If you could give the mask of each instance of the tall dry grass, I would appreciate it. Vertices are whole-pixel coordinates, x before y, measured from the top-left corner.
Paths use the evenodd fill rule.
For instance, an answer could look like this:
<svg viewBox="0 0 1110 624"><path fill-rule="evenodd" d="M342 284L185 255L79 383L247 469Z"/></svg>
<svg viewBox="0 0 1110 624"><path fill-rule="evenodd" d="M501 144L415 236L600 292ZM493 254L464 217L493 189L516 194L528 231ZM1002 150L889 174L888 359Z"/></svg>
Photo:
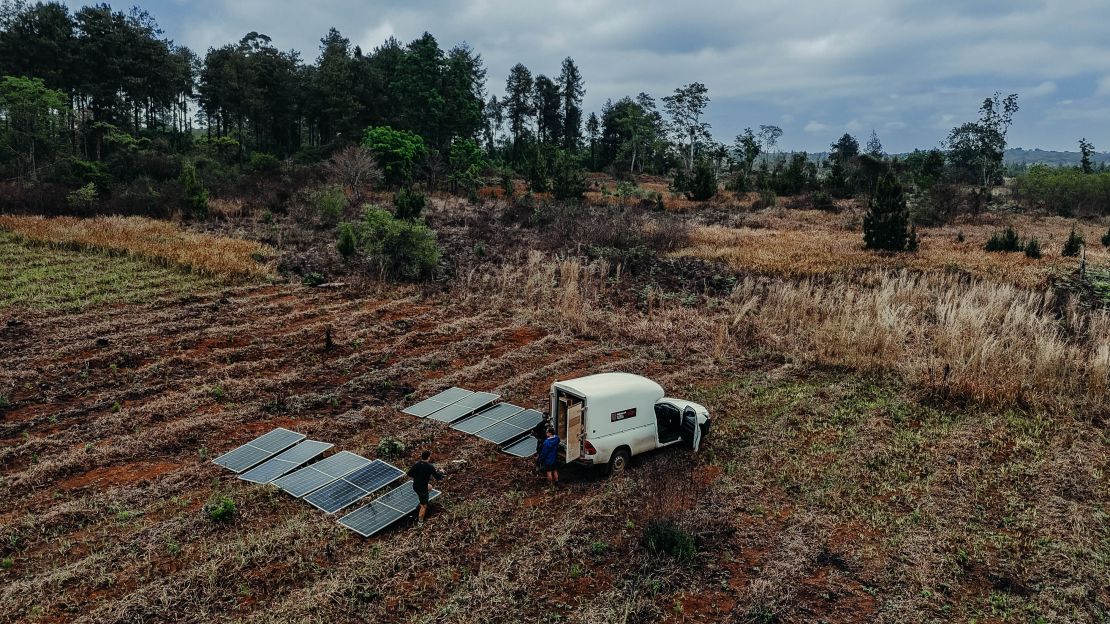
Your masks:
<svg viewBox="0 0 1110 624"><path fill-rule="evenodd" d="M608 279L609 265L531 253L519 263L506 263L498 272L468 276L466 289L495 294L505 306L578 332L622 342L665 344L673 357L699 357L718 362L744 357L756 346L769 348L799 362L849 368L868 373L897 374L916 387L946 397L994 406L1027 406L1049 410L1088 408L1105 411L1110 403L1110 313L1086 312L1043 291L948 274L871 270L852 276L792 280L752 276L739 283L729 297L693 307L650 294L641 309L615 308L606 303L616 282Z"/></svg>
<svg viewBox="0 0 1110 624"><path fill-rule="evenodd" d="M67 248L91 249L140 258L163 265L184 268L192 272L218 277L261 277L269 274L272 270L263 261L273 253L267 246L251 241L189 232L172 223L140 217L100 217L85 219L70 217L53 217L0 215L0 229L8 230L24 240L36 243Z"/></svg>

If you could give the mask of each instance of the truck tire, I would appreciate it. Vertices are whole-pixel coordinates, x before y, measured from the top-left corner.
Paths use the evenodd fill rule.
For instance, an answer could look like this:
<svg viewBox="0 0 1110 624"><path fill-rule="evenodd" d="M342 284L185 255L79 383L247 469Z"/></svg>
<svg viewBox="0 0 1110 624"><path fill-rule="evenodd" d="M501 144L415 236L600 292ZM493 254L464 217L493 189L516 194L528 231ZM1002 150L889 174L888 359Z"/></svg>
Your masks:
<svg viewBox="0 0 1110 624"><path fill-rule="evenodd" d="M631 456L630 450L626 447L622 446L613 451L608 464L608 472L610 476L616 476L624 472L628 467L630 462Z"/></svg>

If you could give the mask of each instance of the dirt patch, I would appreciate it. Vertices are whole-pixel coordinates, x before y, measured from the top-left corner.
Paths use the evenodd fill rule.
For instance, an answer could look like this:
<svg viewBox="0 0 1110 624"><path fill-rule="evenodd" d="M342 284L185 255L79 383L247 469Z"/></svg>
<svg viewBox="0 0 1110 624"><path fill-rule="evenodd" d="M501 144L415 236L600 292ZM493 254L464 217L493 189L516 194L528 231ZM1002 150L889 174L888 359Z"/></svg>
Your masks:
<svg viewBox="0 0 1110 624"><path fill-rule="evenodd" d="M59 482L59 487L70 490L93 486L101 488L134 484L139 482L152 480L157 477L180 467L180 464L167 461L152 461L127 464L94 469Z"/></svg>

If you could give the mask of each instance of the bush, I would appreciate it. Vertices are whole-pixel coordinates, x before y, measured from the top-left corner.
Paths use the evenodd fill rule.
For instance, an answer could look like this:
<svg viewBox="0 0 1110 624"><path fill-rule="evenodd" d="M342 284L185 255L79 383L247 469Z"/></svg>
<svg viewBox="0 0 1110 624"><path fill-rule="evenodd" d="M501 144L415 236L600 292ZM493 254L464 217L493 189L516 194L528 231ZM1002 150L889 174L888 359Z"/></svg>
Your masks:
<svg viewBox="0 0 1110 624"><path fill-rule="evenodd" d="M824 210L828 210L834 208L834 200L830 194L824 191L815 191L810 195L811 203L815 209Z"/></svg>
<svg viewBox="0 0 1110 624"><path fill-rule="evenodd" d="M583 168L574 157L561 150L555 156L552 184L552 191L555 198L561 200L579 200L583 197L586 190L586 183L585 172Z"/></svg>
<svg viewBox="0 0 1110 624"><path fill-rule="evenodd" d="M357 251L357 242L353 227L348 223L342 223L339 228L339 239L337 245L337 249L344 258L349 258Z"/></svg>
<svg viewBox="0 0 1110 624"><path fill-rule="evenodd" d="M696 546L692 537L672 520L652 520L645 528L641 543L647 551L655 556L667 556L680 561L689 561L696 555Z"/></svg>
<svg viewBox="0 0 1110 624"><path fill-rule="evenodd" d="M777 206L777 195L773 189L765 188L759 192L759 196L752 208L761 209L773 208Z"/></svg>
<svg viewBox="0 0 1110 624"><path fill-rule="evenodd" d="M275 173L281 170L281 161L275 156L267 153L259 152L252 153L246 167L250 171L258 173Z"/></svg>
<svg viewBox="0 0 1110 624"><path fill-rule="evenodd" d="M419 219L426 204L426 199L423 194L409 187L402 187L394 196L395 217L399 219L414 221Z"/></svg>
<svg viewBox="0 0 1110 624"><path fill-rule="evenodd" d="M370 207L366 211L357 237L362 250L393 276L405 280L417 280L430 278L435 272L439 264L440 254L435 232L422 223L394 218L389 212L376 207Z"/></svg>
<svg viewBox="0 0 1110 624"><path fill-rule="evenodd" d="M1014 196L1029 205L1065 215L1110 215L1110 172L1086 174L1072 168L1033 165L1026 174L1017 177L1014 184Z"/></svg>
<svg viewBox="0 0 1110 624"><path fill-rule="evenodd" d="M331 224L337 223L342 216L347 205L347 198L341 187L337 185L328 185L319 188L312 192L311 197L312 204L318 216L324 223Z"/></svg>
<svg viewBox="0 0 1110 624"><path fill-rule="evenodd" d="M417 167L425 161L428 152L422 137L414 133L384 126L382 127L369 127L365 132L362 144L372 152L384 172L386 180L389 184L398 185L411 181Z"/></svg>
<svg viewBox="0 0 1110 624"><path fill-rule="evenodd" d="M1101 241L1104 246L1110 248L1110 229L1108 229L1106 234L1102 235Z"/></svg>
<svg viewBox="0 0 1110 624"><path fill-rule="evenodd" d="M868 213L865 217L863 225L865 245L868 249L892 251L912 250L910 243L916 244L916 232L911 240L909 224L909 215L902 187L891 173L886 173L880 178L875 193L871 199Z"/></svg>
<svg viewBox="0 0 1110 624"><path fill-rule="evenodd" d="M97 192L95 183L89 182L89 183L73 191L67 195L67 202L70 207L79 210L84 210L92 207L97 199Z"/></svg>
<svg viewBox="0 0 1110 624"><path fill-rule="evenodd" d="M195 165L189 164L184 167L181 181L186 205L194 217L200 219L206 218L208 213L208 191L203 187L198 178Z"/></svg>
<svg viewBox="0 0 1110 624"><path fill-rule="evenodd" d="M1022 251L1023 247L1020 239L1016 231L1011 227L1007 227L1005 231L993 233L991 237L986 244L985 250L989 252L1015 252Z"/></svg>
<svg viewBox="0 0 1110 624"><path fill-rule="evenodd" d="M1040 259L1042 256L1042 250L1039 241L1035 238L1031 237L1028 241L1025 246L1024 252L1027 257L1034 259Z"/></svg>
<svg viewBox="0 0 1110 624"><path fill-rule="evenodd" d="M402 442L394 438L389 437L385 437L380 440L377 449L377 454L380 458L391 459L400 457L405 453L406 447Z"/></svg>
<svg viewBox="0 0 1110 624"><path fill-rule="evenodd" d="M1061 253L1066 257L1075 257L1079 255L1082 249L1084 242L1083 238L1073 227L1065 244Z"/></svg>
<svg viewBox="0 0 1110 624"><path fill-rule="evenodd" d="M208 502L203 508L203 512L211 521L219 523L226 523L233 519L236 512L236 506L234 500L225 495Z"/></svg>
<svg viewBox="0 0 1110 624"><path fill-rule="evenodd" d="M718 190L716 173L711 163L705 160L703 160L696 165L690 184L690 188L686 195L688 199L695 201L707 201L713 198L717 194Z"/></svg>

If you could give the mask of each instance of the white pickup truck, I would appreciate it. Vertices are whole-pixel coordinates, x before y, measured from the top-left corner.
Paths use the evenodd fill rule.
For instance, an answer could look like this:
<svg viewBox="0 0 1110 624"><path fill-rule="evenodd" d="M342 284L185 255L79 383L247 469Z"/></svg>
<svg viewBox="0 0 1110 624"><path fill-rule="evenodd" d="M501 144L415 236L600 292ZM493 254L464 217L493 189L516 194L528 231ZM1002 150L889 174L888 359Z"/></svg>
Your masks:
<svg viewBox="0 0 1110 624"><path fill-rule="evenodd" d="M710 417L705 407L689 401L666 397L663 388L654 381L635 374L612 372L556 382L551 387L551 412L555 429L562 442L561 459L568 463L608 466L610 473L616 474L626 469L632 456L648 451L681 443L696 451L709 430Z"/></svg>

